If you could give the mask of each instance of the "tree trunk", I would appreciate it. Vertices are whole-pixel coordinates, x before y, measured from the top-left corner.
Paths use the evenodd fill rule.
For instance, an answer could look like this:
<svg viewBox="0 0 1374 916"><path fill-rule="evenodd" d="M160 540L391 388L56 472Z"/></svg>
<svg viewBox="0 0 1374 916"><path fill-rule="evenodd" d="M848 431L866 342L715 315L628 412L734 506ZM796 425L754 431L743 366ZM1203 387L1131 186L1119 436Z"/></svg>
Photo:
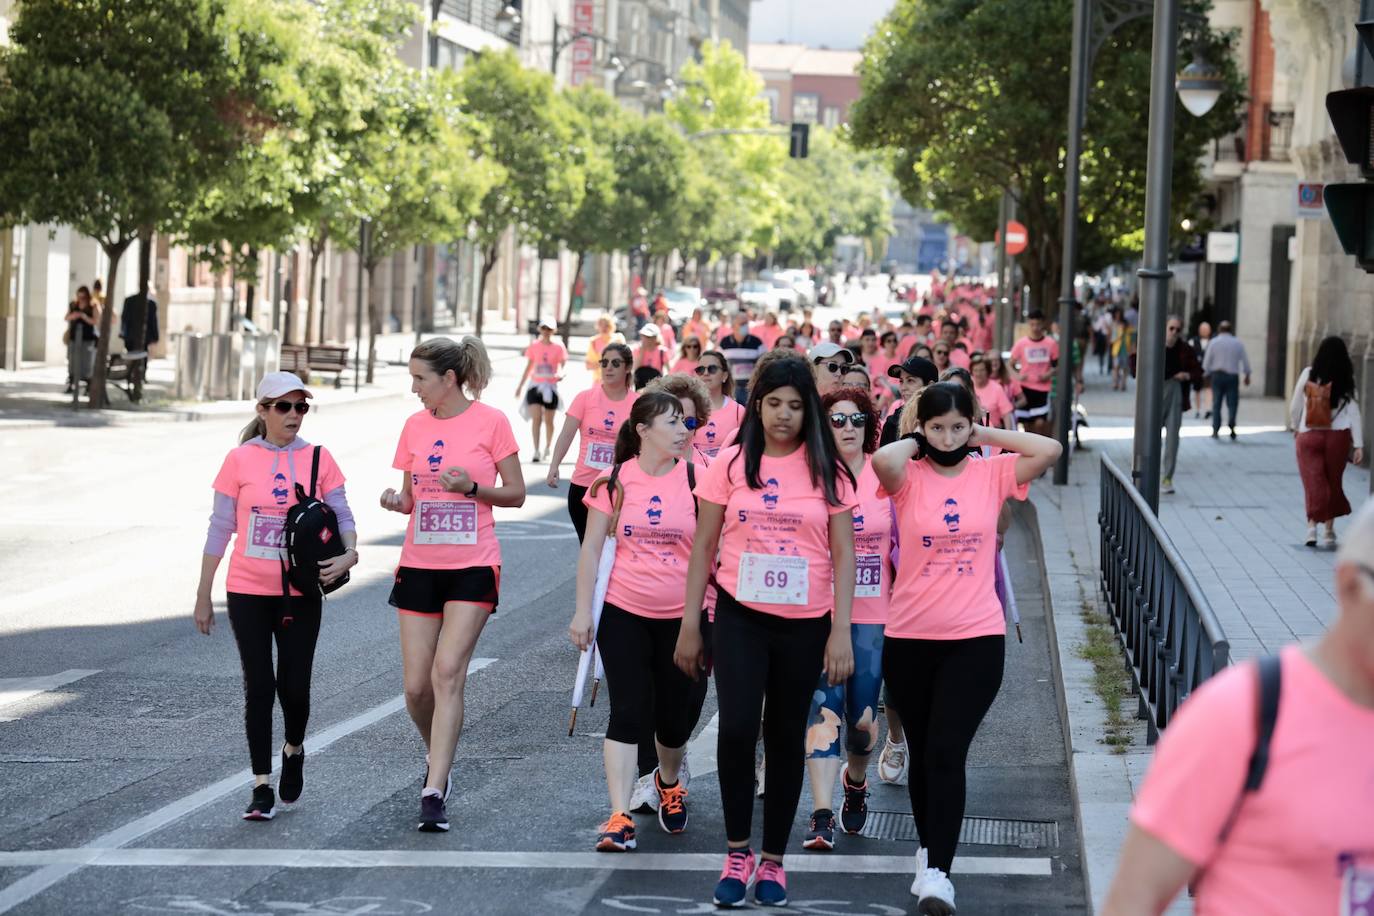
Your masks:
<svg viewBox="0 0 1374 916"><path fill-rule="evenodd" d="M106 304L102 312L100 322L100 332L92 375L89 385L89 406L97 409L103 406L105 399L106 367L109 349L109 340L112 329L113 301L115 294L119 260L132 242L133 238L122 238L110 243L101 243L109 263L106 280ZM79 385L79 380L74 378L74 382Z"/></svg>
<svg viewBox="0 0 1374 916"><path fill-rule="evenodd" d="M284 298L286 303L283 330L283 343L294 343L294 329L296 309L296 300L298 296L298 278L296 270L296 249L293 245L287 252L288 262L287 276L284 286ZM279 252L278 258L282 257Z"/></svg>
<svg viewBox="0 0 1374 916"><path fill-rule="evenodd" d="M310 239L309 243L310 259L308 271L307 312L305 336L306 345L311 343L317 315L316 302L317 269L319 260L323 252L325 239L323 231L317 238ZM314 342L323 342L320 340Z"/></svg>
<svg viewBox="0 0 1374 916"><path fill-rule="evenodd" d="M570 345L571 325L573 310L573 304L577 294L576 292L578 283L583 271L587 253L580 251L577 256L575 271L570 283L568 304L562 324L562 337L565 348Z"/></svg>
<svg viewBox="0 0 1374 916"><path fill-rule="evenodd" d="M365 380L367 384L372 384L374 380L376 357L376 341L380 329L381 319L377 309L376 297L372 296L373 278L375 264L367 264L366 269L366 286L367 312L369 324L369 344Z"/></svg>
<svg viewBox="0 0 1374 916"><path fill-rule="evenodd" d="M125 341L126 351L143 351L146 347L147 313L148 309L147 302L150 282L153 227L145 226L140 229L138 238L139 246L139 258L138 263L139 279L138 292L125 303L127 320L123 324L128 327L129 333Z"/></svg>
<svg viewBox="0 0 1374 916"><path fill-rule="evenodd" d="M214 285L212 297L212 309L211 332L218 332L222 329L223 307L222 271L216 267L212 274Z"/></svg>
<svg viewBox="0 0 1374 916"><path fill-rule="evenodd" d="M498 249L496 244L489 244L483 253L483 263L479 281L476 311L474 318L475 326L475 334L479 339L482 335L484 322L483 318L485 307L485 298L489 274L495 265Z"/></svg>
<svg viewBox="0 0 1374 916"><path fill-rule="evenodd" d="M258 267L258 249L250 247L248 253L249 264L252 272L246 287L245 305L244 316L249 322L253 321L255 295Z"/></svg>

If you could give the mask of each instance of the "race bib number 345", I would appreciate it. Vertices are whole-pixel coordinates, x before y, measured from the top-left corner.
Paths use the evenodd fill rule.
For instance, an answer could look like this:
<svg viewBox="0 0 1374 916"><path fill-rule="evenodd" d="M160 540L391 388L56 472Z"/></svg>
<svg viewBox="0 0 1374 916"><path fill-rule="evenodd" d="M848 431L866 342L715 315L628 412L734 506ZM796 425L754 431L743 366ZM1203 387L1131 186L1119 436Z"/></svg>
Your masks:
<svg viewBox="0 0 1374 916"><path fill-rule="evenodd" d="M801 606L807 604L809 592L809 566L806 558L752 553L743 553L740 560L737 593L737 599L741 601Z"/></svg>
<svg viewBox="0 0 1374 916"><path fill-rule="evenodd" d="M415 510L414 543L418 545L471 545L477 543L477 504L469 500L426 500L420 502Z"/></svg>

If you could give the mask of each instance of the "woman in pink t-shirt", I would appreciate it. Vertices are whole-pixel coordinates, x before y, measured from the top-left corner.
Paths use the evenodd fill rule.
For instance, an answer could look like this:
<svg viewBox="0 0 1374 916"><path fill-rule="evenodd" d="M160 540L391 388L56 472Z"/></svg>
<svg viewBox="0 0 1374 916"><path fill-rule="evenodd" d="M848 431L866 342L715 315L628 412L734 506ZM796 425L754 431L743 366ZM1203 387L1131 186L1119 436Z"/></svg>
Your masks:
<svg viewBox="0 0 1374 916"><path fill-rule="evenodd" d="M687 676L673 662L695 522L691 465L681 457L692 441L678 397L664 391L643 391L617 435L615 468L597 480L587 494L588 525L579 560L575 612L569 629L573 643L582 650L597 642L612 700L604 746L604 757L611 814L597 836L596 850L617 853L636 847L635 826L630 816L638 744L647 736L656 737L657 767L652 773L660 826L666 833L679 834L687 828L687 789L678 779L695 718L705 694L705 680ZM615 538L615 562L608 581L603 611L595 631L591 608L601 554L608 535Z"/></svg>
<svg viewBox="0 0 1374 916"><path fill-rule="evenodd" d="M733 384L730 380L729 363L724 354L717 350L711 350L703 354L700 365L695 369L695 375L705 385L710 405L710 415L696 431L695 443L706 464L714 459L743 421L744 406L727 395L727 384L733 389Z"/></svg>
<svg viewBox="0 0 1374 916"><path fill-rule="evenodd" d="M910 754L909 794L922 846L911 892L921 899L921 912L946 913L954 911L954 888L948 876L964 815L966 756L981 721L997 695L1002 679L1006 623L995 587L999 513L1006 499L1024 499L1030 482L1052 465L1061 451L1056 440L977 425L975 398L958 382L939 382L923 390L915 406L916 431L879 450L872 461L883 493L893 498L902 548L885 631L883 670L893 704L900 710ZM970 452L984 445L1009 453L969 461Z"/></svg>
<svg viewBox="0 0 1374 916"><path fill-rule="evenodd" d="M711 325L703 317L702 309L693 309L690 319L682 327L682 335L684 339L695 336L704 348L711 339Z"/></svg>
<svg viewBox="0 0 1374 916"><path fill-rule="evenodd" d="M1349 527L1335 561L1334 589L1339 610L1330 627L1313 646L1288 646L1275 658L1225 668L1192 693L1168 722L1131 811L1131 824L1103 911L1104 916L1157 916L1191 881L1197 916L1285 916L1290 913L1361 916L1374 912L1374 503L1366 503ZM1259 786L1245 790L1260 743L1262 665L1277 676L1277 702Z"/></svg>
<svg viewBox="0 0 1374 916"><path fill-rule="evenodd" d="M980 353L972 357L969 371L977 398L987 417L987 426L1011 430L1015 428L1014 406L1009 399L1003 386L992 380L988 358Z"/></svg>
<svg viewBox="0 0 1374 916"><path fill-rule="evenodd" d="M214 482L214 507L205 545L193 617L199 632L209 635L215 625L210 588L231 536L235 539L227 581L227 611L242 663L245 699L245 724L255 784L245 820L269 820L274 817L276 797L270 784L274 697L280 697L285 731L279 787L281 802L294 804L303 790L304 740L309 711L313 657L321 623L322 594L305 595L292 588L283 595L286 512L295 501L296 485L309 493L313 460L311 445L297 436L312 396L297 376L284 371L266 374L257 389L256 417L242 433L239 446L228 453ZM355 524L345 496L344 477L327 450L319 447L319 473L313 491L334 510L345 553L321 564L321 583L329 586L357 562ZM277 667L273 668L272 643L277 645Z"/></svg>
<svg viewBox="0 0 1374 916"><path fill-rule="evenodd" d="M590 484L612 465L616 437L636 398L636 393L628 388L633 356L628 345L620 343L606 345L599 365L602 375L600 383L578 394L568 408L564 424L554 447L546 480L549 488L558 488L561 465L576 435L580 437L579 451L568 491L569 514L580 543L584 537L587 520L587 512L583 499Z"/></svg>
<svg viewBox="0 0 1374 916"><path fill-rule="evenodd" d="M492 507L521 507L526 495L514 434L504 413L476 399L491 379L491 365L482 341L470 335L457 342L444 338L430 339L414 349L410 357L411 388L425 409L406 419L392 465L404 474L400 491L388 488L381 496L381 507L410 517L389 602L398 609L406 705L427 747L427 773L421 799L420 831L431 832L449 830L445 805L450 783L450 769L463 718L466 671L481 632L499 600L501 549L495 534Z"/></svg>
<svg viewBox="0 0 1374 916"><path fill-rule="evenodd" d="M701 341L695 337L684 335L680 348L680 357L672 364L671 373L691 375L699 363L703 349Z"/></svg>
<svg viewBox="0 0 1374 916"><path fill-rule="evenodd" d="M784 905L786 892L782 861L801 792L806 721L813 691L823 670L833 684L845 681L853 671L850 622L855 572L852 514L856 501L850 472L841 462L827 427L810 368L802 358L777 352L756 374L737 445L724 449L698 482L699 517L687 580L684 614L674 659L694 679L703 672L702 606L709 573L719 552L717 607L713 626L714 666L719 707L718 769L729 851L714 898L717 905L740 905L757 868L750 844L753 817L755 747L765 702L764 744L770 772L764 804L762 851L754 895L760 905Z"/></svg>
<svg viewBox="0 0 1374 916"><path fill-rule="evenodd" d="M803 848L825 851L834 848L835 820L832 804L834 785L845 761L841 782L844 797L839 820L845 834L858 834L866 824L868 786L866 770L880 731L877 717L882 681L883 631L894 579L891 558L893 518L891 500L878 494L879 484L868 458L877 448L880 433L877 413L865 388L846 387L830 392L822 400L840 457L857 480L858 505L853 514L856 567L851 633L854 673L843 683L831 686L825 678L817 685L811 707L807 735L807 768L815 804ZM842 725L848 739L841 745Z"/></svg>
<svg viewBox="0 0 1374 916"><path fill-rule="evenodd" d="M543 426L545 446L543 457L547 459L553 438L554 416L560 402L557 387L562 378L562 369L567 360L566 348L552 339L556 326L552 319L544 318L539 323L539 338L526 349L527 364L516 389L517 398L528 380L531 385L524 399L530 413L533 447L532 462L540 462L540 430Z"/></svg>

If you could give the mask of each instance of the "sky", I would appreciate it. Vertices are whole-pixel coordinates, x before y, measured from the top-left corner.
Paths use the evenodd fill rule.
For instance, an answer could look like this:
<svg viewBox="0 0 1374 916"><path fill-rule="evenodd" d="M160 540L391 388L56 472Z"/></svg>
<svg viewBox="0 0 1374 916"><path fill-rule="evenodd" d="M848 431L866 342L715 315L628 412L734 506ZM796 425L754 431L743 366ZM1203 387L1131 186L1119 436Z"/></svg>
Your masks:
<svg viewBox="0 0 1374 916"><path fill-rule="evenodd" d="M756 0L750 4L750 41L755 43L785 41L816 47L823 45L837 49L859 49L874 25L894 6L894 0L843 0Z"/></svg>

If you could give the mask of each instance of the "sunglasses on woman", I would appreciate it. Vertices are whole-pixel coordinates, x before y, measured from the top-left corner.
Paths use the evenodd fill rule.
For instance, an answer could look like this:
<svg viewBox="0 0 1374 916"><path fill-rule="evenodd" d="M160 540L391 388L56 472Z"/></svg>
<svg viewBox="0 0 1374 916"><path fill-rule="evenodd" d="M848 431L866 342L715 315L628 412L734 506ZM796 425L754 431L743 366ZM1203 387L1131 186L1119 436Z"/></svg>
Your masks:
<svg viewBox="0 0 1374 916"><path fill-rule="evenodd" d="M294 409L297 414L302 415L308 413L310 406L307 402L303 401L292 402L288 401L277 401L264 406L269 407L279 414L283 415L287 415Z"/></svg>
<svg viewBox="0 0 1374 916"><path fill-rule="evenodd" d="M695 417L683 417L683 423L687 430L694 431L700 426L699 420Z"/></svg>
<svg viewBox="0 0 1374 916"><path fill-rule="evenodd" d="M699 351L701 349L700 345L692 343L684 344L684 348L687 350Z"/></svg>
<svg viewBox="0 0 1374 916"><path fill-rule="evenodd" d="M623 360L616 358L612 359L602 358L599 362L600 367L604 369L609 368L619 368L626 364Z"/></svg>
<svg viewBox="0 0 1374 916"><path fill-rule="evenodd" d="M702 365L695 367L694 372L700 376L715 375L721 371L720 366L712 364L714 365Z"/></svg>
<svg viewBox="0 0 1374 916"><path fill-rule="evenodd" d="M843 429L847 422L857 430L863 429L866 427L868 419L867 414L863 412L856 412L851 414L839 413L832 413L829 418L833 428L838 429Z"/></svg>
<svg viewBox="0 0 1374 916"><path fill-rule="evenodd" d="M826 369L830 374L840 374L846 368L847 364L836 362L821 362L817 361L816 364L817 367Z"/></svg>

